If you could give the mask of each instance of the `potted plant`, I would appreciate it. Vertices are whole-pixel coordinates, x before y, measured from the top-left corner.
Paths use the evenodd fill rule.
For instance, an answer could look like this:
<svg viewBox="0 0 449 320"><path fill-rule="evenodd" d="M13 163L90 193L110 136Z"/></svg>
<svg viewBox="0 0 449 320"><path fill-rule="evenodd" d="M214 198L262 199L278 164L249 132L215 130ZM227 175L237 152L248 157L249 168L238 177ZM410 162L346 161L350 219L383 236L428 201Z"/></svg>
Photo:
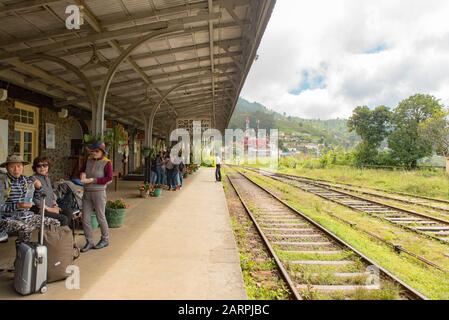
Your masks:
<svg viewBox="0 0 449 320"><path fill-rule="evenodd" d="M156 186L156 187L151 194L154 197L160 197L162 192L162 190L161 186L157 185L159 186Z"/></svg>
<svg viewBox="0 0 449 320"><path fill-rule="evenodd" d="M92 230L94 230L98 228L99 228L99 223L97 219L96 215L93 211L91 214L91 226Z"/></svg>
<svg viewBox="0 0 449 320"><path fill-rule="evenodd" d="M141 198L148 198L150 194L151 186L149 183L144 183L139 187L140 195Z"/></svg>
<svg viewBox="0 0 449 320"><path fill-rule="evenodd" d="M106 211L105 211L108 224L110 228L118 228L122 226L124 222L126 208L128 208L128 206L123 199L118 199L120 200L112 201L108 201L106 205Z"/></svg>

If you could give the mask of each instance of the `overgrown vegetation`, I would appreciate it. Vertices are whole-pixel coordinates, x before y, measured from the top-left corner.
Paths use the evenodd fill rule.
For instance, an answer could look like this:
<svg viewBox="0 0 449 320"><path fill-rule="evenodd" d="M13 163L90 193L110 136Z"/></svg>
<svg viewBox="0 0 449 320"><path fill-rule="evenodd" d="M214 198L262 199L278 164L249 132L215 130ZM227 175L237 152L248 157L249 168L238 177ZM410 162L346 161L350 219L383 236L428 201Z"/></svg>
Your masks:
<svg viewBox="0 0 449 320"><path fill-rule="evenodd" d="M319 161L312 160L304 162L289 158L282 160L278 171L282 173L294 174L311 178L324 180L328 180L332 182L352 184L365 187L382 189L386 191L390 191L406 193L420 196L424 196L445 199L449 199L449 179L443 170L439 169L417 170L419 171L368 169L356 168L348 166L330 165L322 166Z"/></svg>
<svg viewBox="0 0 449 320"><path fill-rule="evenodd" d="M391 241L417 254L421 255L445 268L449 267L449 259L447 255L447 246L436 241L424 238L416 234L371 217L323 200L315 196L283 183L251 172L247 172L253 179L265 187L273 191L280 197L299 210L347 242L413 287L432 299L448 299L449 274L432 268L406 255L399 255L390 247L338 220L334 216L353 222L359 229L366 230L386 240ZM379 299L392 297L398 289L386 287L380 294ZM359 292L353 299L361 299L366 298L366 293ZM311 298L319 298L316 292L310 292ZM326 298L338 299L338 296Z"/></svg>

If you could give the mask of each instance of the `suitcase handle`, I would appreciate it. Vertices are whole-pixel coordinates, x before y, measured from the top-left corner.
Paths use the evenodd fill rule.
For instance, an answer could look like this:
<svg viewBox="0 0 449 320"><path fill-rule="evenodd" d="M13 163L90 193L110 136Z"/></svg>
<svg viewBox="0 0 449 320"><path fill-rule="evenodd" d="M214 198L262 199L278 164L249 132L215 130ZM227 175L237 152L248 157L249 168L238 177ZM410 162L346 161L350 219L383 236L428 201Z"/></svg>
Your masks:
<svg viewBox="0 0 449 320"><path fill-rule="evenodd" d="M45 205L46 194L43 194L42 196L42 200L41 217L40 235L39 243L42 245L44 244L44 227L45 217L46 203Z"/></svg>

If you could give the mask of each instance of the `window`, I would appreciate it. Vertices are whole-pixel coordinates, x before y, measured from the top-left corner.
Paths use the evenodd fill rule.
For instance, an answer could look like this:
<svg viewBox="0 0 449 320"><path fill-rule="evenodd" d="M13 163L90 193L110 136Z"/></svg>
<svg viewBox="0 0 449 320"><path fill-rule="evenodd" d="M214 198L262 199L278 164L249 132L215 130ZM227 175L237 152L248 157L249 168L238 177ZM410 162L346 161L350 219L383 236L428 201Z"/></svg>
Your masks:
<svg viewBox="0 0 449 320"><path fill-rule="evenodd" d="M39 109L16 101L14 113L15 119L14 144L14 153L23 157L24 161L32 162L38 153ZM32 171L31 166L26 166L24 172L27 175L31 175Z"/></svg>
<svg viewBox="0 0 449 320"><path fill-rule="evenodd" d="M32 125L36 124L35 123L35 112L33 111L24 110L16 105L15 112L15 122Z"/></svg>

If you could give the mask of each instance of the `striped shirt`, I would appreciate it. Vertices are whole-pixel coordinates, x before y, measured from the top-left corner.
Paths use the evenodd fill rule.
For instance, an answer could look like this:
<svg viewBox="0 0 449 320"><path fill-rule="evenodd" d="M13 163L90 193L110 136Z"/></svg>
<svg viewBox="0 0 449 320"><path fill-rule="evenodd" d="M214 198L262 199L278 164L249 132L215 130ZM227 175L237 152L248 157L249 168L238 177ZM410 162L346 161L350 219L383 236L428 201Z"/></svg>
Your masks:
<svg viewBox="0 0 449 320"><path fill-rule="evenodd" d="M21 209L17 207L18 203L22 202L27 192L29 185L33 183L34 179L31 177L19 176L21 177L16 178L9 174L7 174L2 176L0 190L3 194L3 200L0 204L0 212L7 216L15 216L20 217L29 215L29 211L26 209ZM35 195L40 196L40 190L35 190Z"/></svg>

